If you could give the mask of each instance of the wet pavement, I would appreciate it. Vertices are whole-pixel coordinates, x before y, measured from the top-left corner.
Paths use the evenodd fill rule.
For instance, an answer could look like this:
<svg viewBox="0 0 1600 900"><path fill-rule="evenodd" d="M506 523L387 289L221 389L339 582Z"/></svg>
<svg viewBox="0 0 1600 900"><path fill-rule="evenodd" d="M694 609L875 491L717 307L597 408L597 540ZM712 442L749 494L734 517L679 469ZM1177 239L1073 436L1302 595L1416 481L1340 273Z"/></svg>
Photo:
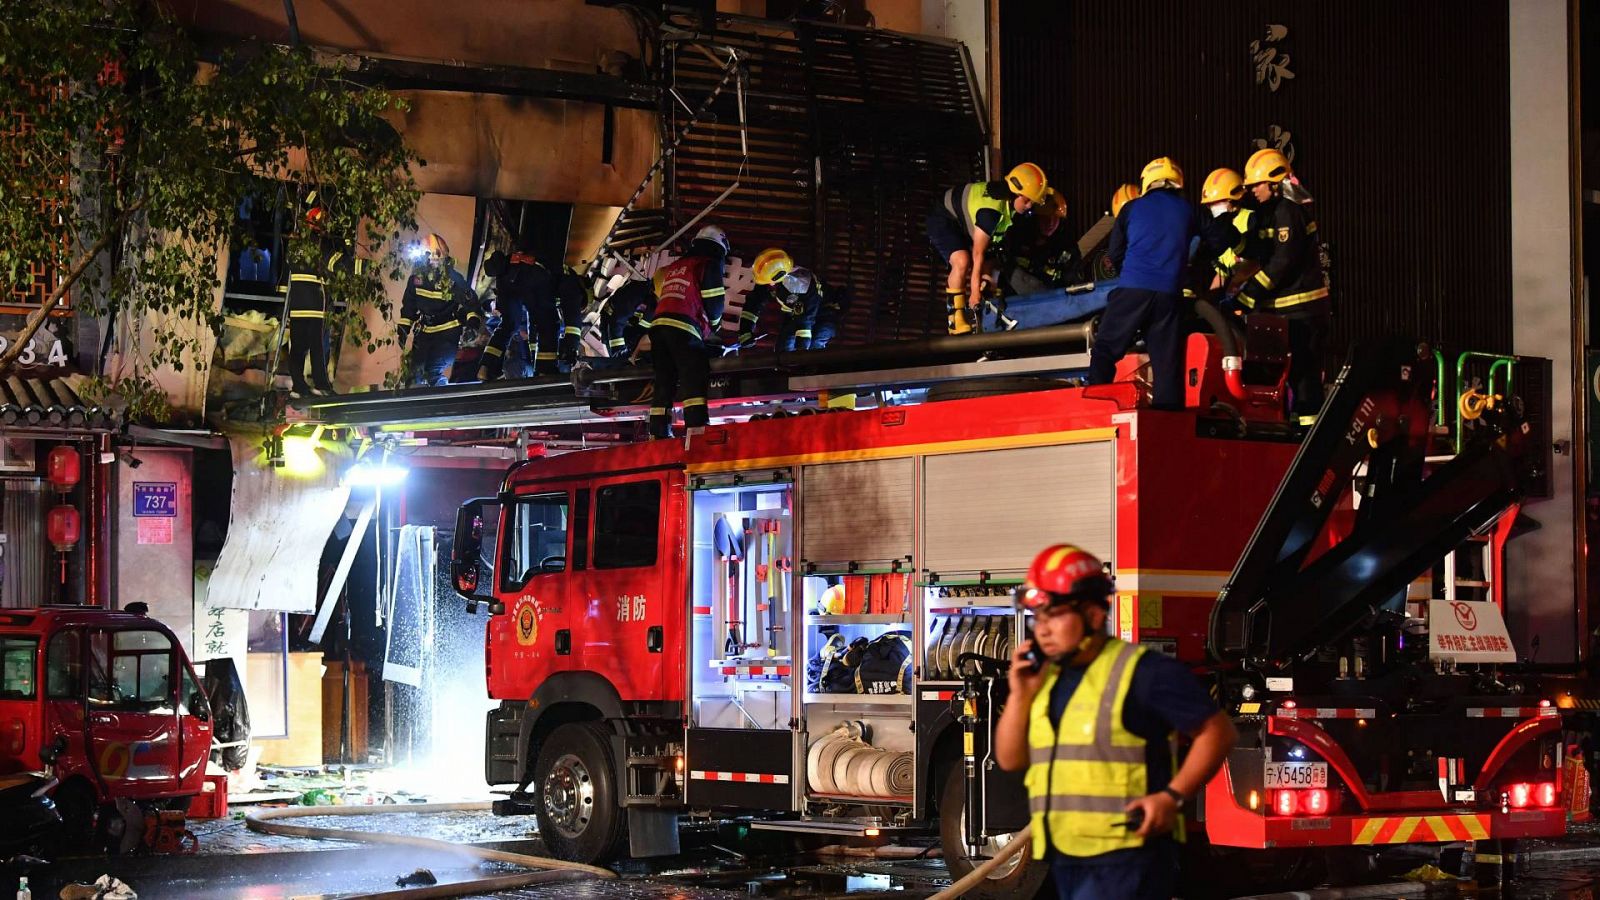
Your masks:
<svg viewBox="0 0 1600 900"><path fill-rule="evenodd" d="M339 897L395 890L396 878L426 866L443 884L521 872L516 867L480 861L450 852L260 834L249 830L238 815L229 819L191 822L202 846L198 855L67 859L29 873L36 899L53 898L68 882L89 882L108 872L131 885L144 900L211 898L218 900L290 900ZM617 867L623 879L613 882L586 880L545 884L481 895L522 900L729 900L736 898L894 897L909 900L926 897L950 883L942 861L927 858L887 860L816 855L769 843L771 833L724 828L691 832L681 856L648 862L626 861ZM1506 891L1476 891L1465 885L1401 885L1398 874L1434 856L1423 847L1401 850L1378 871L1359 880L1370 886L1347 897L1503 897L1518 900L1597 900L1600 896L1600 829L1586 827L1565 841L1540 842L1527 848L1537 856ZM295 825L408 834L538 855L545 851L530 819L472 811L446 813L320 816L293 819ZM1313 898L1339 896L1317 890L1322 884L1284 884ZM9 872L0 894L9 896Z"/></svg>

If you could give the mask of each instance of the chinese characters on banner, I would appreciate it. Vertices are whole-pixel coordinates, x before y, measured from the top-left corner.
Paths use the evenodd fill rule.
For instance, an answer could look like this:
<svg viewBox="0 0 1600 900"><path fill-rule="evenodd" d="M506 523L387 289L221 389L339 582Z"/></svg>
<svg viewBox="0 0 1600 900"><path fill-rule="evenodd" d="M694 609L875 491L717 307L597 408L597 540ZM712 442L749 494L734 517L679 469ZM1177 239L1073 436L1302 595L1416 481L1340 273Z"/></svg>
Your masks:
<svg viewBox="0 0 1600 900"><path fill-rule="evenodd" d="M196 571L193 627L194 637L190 647L191 658L197 662L224 657L232 658L242 673L246 658L249 626L249 614L248 610L213 607L207 604L210 573L210 566L199 566Z"/></svg>

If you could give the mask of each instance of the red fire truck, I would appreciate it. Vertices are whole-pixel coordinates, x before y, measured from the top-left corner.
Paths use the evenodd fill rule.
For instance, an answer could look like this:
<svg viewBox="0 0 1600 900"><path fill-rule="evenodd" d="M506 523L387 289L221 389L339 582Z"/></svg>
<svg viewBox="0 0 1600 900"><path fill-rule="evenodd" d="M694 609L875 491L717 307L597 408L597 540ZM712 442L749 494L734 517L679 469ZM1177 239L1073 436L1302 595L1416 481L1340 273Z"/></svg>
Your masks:
<svg viewBox="0 0 1600 900"><path fill-rule="evenodd" d="M499 497L468 501L458 517L452 570L470 609L487 606L486 686L500 704L487 718L486 780L518 786L497 812L533 814L555 854L592 862L627 844L633 856L673 852L683 814L749 817L752 829L808 830L864 840L900 829L938 830L953 874L963 874L1027 823L1020 777L997 770L987 749L1006 683L993 665L1026 630L1008 595L1040 546L1070 540L1101 557L1115 576L1114 630L1202 667L1240 727L1240 743L1189 815L1214 847L1268 848L1501 839L1561 833L1559 719L1530 688L1430 651L1425 609L1405 593L1456 548L1490 532L1520 496L1519 424L1484 414L1460 452L1440 453L1433 420L1434 360L1409 343L1366 348L1354 355L1309 434L1282 421L1282 356L1243 357L1207 335L1190 336L1187 410L1152 410L1132 359L1115 383L711 426L676 439L527 460L508 471ZM901 676L838 679L830 667L894 648L910 645ZM1042 868L1026 861L998 874L983 894L1024 897Z"/></svg>

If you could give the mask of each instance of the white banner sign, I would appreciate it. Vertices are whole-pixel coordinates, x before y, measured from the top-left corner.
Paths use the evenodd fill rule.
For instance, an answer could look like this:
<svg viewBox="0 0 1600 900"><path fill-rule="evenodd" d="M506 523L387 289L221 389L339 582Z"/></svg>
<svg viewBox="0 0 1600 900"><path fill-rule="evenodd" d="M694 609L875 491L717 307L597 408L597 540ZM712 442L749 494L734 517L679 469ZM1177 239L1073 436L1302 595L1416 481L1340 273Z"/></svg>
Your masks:
<svg viewBox="0 0 1600 900"><path fill-rule="evenodd" d="M1511 663L1516 661L1516 654L1499 608L1493 602L1430 600L1429 609L1430 657L1452 659L1459 663Z"/></svg>

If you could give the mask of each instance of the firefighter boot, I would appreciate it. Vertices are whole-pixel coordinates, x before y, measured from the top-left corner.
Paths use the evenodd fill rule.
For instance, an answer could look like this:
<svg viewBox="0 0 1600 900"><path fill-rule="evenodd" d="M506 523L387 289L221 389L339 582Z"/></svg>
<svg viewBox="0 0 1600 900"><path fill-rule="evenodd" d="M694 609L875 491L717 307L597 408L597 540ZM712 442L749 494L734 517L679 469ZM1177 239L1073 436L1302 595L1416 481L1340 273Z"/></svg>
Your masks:
<svg viewBox="0 0 1600 900"><path fill-rule="evenodd" d="M947 330L950 335L964 334L971 331L971 327L965 313L968 308L966 304L966 297L964 292L947 292L946 308L947 312Z"/></svg>
<svg viewBox="0 0 1600 900"><path fill-rule="evenodd" d="M558 364L566 370L570 370L577 360L581 341L581 328L574 326L567 326L564 330L558 349Z"/></svg>
<svg viewBox="0 0 1600 900"><path fill-rule="evenodd" d="M957 335L981 333L981 321L976 307L961 305L954 311L954 326L950 334Z"/></svg>

